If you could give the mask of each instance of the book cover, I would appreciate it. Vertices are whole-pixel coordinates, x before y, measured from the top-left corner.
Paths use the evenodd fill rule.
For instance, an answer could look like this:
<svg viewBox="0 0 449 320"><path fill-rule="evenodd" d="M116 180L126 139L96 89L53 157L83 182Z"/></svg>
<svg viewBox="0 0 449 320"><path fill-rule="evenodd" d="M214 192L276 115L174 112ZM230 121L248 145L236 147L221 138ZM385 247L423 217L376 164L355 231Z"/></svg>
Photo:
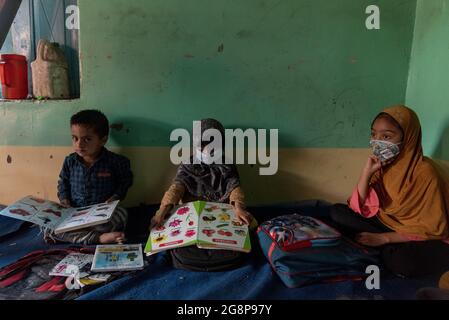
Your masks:
<svg viewBox="0 0 449 320"><path fill-rule="evenodd" d="M103 272L126 271L140 270L144 268L143 254L141 244L135 245L101 245L97 246L92 265L91 271L96 272Z"/></svg>
<svg viewBox="0 0 449 320"><path fill-rule="evenodd" d="M54 230L56 234L67 232L101 224L108 222L119 202L118 200L109 204L99 204L83 208L64 208L58 203L31 196L27 196L1 211L0 215L33 223L34 224Z"/></svg>
<svg viewBox="0 0 449 320"><path fill-rule="evenodd" d="M161 226L152 230L149 239L145 248L145 252L149 255L165 250L180 247L195 245L201 248L233 250L247 252L251 251L251 246L248 226L238 221L232 206L228 204L198 201L175 207L172 212L169 219Z"/></svg>

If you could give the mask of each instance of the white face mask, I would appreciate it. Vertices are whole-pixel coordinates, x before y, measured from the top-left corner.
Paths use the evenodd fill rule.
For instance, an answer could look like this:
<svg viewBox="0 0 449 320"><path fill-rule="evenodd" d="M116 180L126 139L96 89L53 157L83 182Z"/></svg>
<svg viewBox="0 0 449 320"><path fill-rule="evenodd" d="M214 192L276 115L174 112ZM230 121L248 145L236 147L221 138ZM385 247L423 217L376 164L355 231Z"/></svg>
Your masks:
<svg viewBox="0 0 449 320"><path fill-rule="evenodd" d="M195 154L196 159L202 163L207 164L211 164L212 160L210 154L205 152L203 152L199 149L196 149Z"/></svg>
<svg viewBox="0 0 449 320"><path fill-rule="evenodd" d="M195 150L195 155L196 159L202 163L210 165L211 164L216 163L220 163L221 165L221 160L216 158L211 155L211 151L208 150L211 148L205 147L202 152L199 148ZM221 157L221 150L217 150L213 149L214 154L217 154L217 157Z"/></svg>
<svg viewBox="0 0 449 320"><path fill-rule="evenodd" d="M370 140L370 145L373 151L373 153L377 158L383 162L385 162L395 158L400 154L400 147L401 143L397 144L392 143L392 142L381 140Z"/></svg>

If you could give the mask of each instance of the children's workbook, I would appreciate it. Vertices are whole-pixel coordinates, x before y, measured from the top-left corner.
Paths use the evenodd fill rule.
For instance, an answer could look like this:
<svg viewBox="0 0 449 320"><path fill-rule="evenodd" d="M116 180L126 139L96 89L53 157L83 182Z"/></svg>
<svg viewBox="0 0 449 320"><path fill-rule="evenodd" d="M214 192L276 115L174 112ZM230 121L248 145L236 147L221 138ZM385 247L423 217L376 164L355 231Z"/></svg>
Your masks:
<svg viewBox="0 0 449 320"><path fill-rule="evenodd" d="M154 254L161 251L174 248L196 245L200 248L209 249L218 249L251 252L251 246L248 226L238 221L232 206L228 204L198 201L179 206L174 208L169 219L162 226L152 229L145 250L148 255Z"/></svg>
<svg viewBox="0 0 449 320"><path fill-rule="evenodd" d="M119 200L108 204L106 203L80 208L65 208L55 202L41 199L32 196L28 196L17 202L0 212L1 215L29 222L54 230L56 234L72 231L106 223L110 221L112 215L119 202Z"/></svg>
<svg viewBox="0 0 449 320"><path fill-rule="evenodd" d="M91 271L96 272L104 272L125 271L140 270L144 268L144 264L142 251L142 247L139 243L135 245L101 245L97 246L92 266Z"/></svg>
<svg viewBox="0 0 449 320"><path fill-rule="evenodd" d="M74 270L78 271L80 279L81 278L85 277L90 274L90 270L94 255L92 254L75 253L71 253L62 260L50 271L49 276L69 277L73 275Z"/></svg>

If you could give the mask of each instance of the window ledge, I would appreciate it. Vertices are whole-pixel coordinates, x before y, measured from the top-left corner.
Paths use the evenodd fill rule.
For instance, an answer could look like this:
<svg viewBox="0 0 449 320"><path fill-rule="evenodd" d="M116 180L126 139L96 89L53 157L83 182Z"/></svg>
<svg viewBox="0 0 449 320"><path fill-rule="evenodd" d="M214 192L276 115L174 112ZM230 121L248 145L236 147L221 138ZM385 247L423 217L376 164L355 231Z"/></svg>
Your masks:
<svg viewBox="0 0 449 320"><path fill-rule="evenodd" d="M28 99L18 100L4 99L0 99L0 106L2 106L12 104L41 104L57 102L62 103L67 103L80 100L80 98L74 98L72 99L45 99L41 100L37 99Z"/></svg>

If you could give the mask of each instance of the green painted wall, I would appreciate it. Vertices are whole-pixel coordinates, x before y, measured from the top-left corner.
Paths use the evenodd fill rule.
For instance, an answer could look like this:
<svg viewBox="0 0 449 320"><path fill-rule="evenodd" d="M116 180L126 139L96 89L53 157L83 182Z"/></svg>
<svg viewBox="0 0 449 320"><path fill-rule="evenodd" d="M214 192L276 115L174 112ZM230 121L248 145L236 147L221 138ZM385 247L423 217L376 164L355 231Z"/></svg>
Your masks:
<svg viewBox="0 0 449 320"><path fill-rule="evenodd" d="M67 123L71 113L87 107L101 108L115 124L123 124L123 130L114 130L111 141L113 145L138 146L169 146L169 134L173 128L182 127L191 128L193 120L211 116L221 119L227 127L280 128L280 147L367 147L370 120L385 106L405 102L406 89L416 4L416 0L284 0L280 1L258 0L230 0L226 1L196 0L80 0L81 20L80 44L82 71L81 99L69 102L23 103L0 103L0 145L64 146L70 144ZM365 27L365 7L377 3L381 8L381 31L368 31Z"/></svg>
<svg viewBox="0 0 449 320"><path fill-rule="evenodd" d="M407 104L416 110L421 120L423 129L423 142L426 153L440 159L449 160L449 36L449 0L418 0L412 55L407 93Z"/></svg>

